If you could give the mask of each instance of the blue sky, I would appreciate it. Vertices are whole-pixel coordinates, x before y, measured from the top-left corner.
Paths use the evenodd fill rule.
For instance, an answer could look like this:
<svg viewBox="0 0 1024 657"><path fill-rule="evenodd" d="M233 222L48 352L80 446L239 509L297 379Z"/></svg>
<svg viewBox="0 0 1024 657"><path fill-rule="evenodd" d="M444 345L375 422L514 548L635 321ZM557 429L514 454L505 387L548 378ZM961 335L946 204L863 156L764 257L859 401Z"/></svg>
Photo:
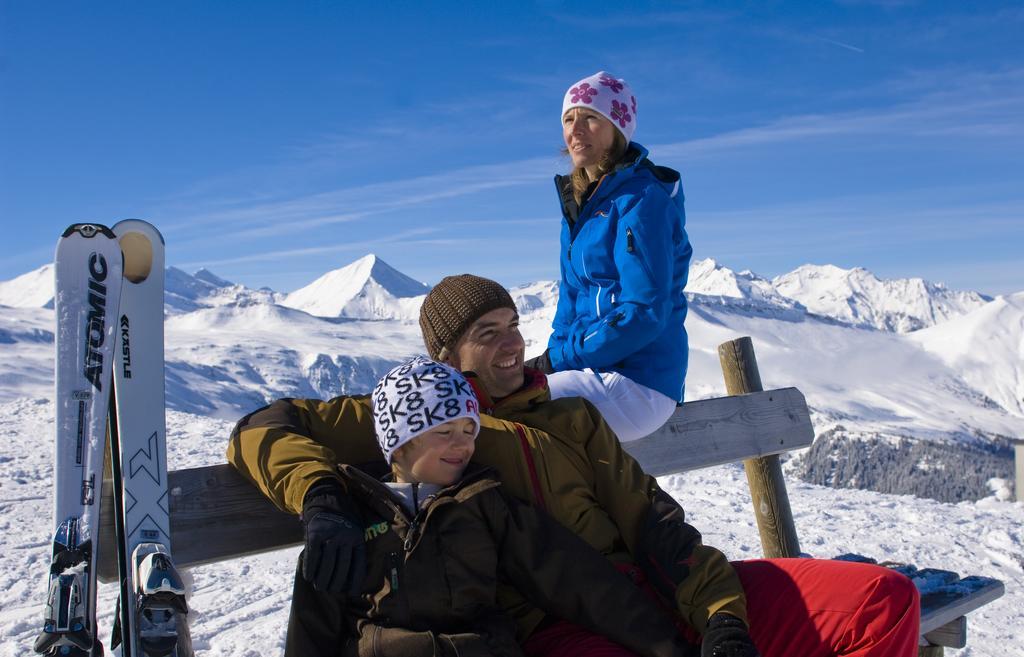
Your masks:
<svg viewBox="0 0 1024 657"><path fill-rule="evenodd" d="M993 294L1024 290L1024 10L1019 3L878 1L622 3L581 2L433 3L267 2L40 2L0 0L0 215L5 237L0 257L0 281L48 263L58 234L70 222L145 218L160 227L168 243L168 263L190 271L204 266L231 280L287 292L370 251L424 283L467 270L511 284L556 278L559 216L551 176L565 170L558 117L563 91L576 80L604 68L630 81L639 102L637 141L651 148L653 161L682 171L694 254L771 277L806 263L863 266L885 277L919 276Z"/></svg>

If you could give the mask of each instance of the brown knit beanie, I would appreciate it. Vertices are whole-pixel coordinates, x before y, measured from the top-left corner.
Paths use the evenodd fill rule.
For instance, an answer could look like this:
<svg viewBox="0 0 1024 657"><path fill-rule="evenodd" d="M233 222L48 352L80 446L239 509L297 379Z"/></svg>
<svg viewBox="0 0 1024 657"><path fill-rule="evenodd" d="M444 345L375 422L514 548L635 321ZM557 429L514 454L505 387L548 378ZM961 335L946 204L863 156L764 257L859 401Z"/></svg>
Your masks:
<svg viewBox="0 0 1024 657"><path fill-rule="evenodd" d="M472 323L488 312L500 308L518 309L507 290L497 282L470 274L462 274L444 278L428 293L421 307L419 321L425 345L431 358L440 361L445 361L456 342Z"/></svg>

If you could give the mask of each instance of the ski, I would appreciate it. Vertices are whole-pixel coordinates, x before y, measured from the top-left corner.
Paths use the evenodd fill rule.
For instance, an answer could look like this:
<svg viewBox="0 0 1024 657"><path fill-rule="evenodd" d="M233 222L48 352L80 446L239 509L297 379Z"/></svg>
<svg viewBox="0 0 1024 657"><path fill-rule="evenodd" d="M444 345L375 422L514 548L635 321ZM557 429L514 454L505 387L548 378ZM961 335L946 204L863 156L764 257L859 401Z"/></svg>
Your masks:
<svg viewBox="0 0 1024 657"><path fill-rule="evenodd" d="M116 531L121 590L117 628L112 642L120 640L120 653L125 657L192 657L184 587L171 559L170 527L167 482L164 364L163 300L164 294L164 240L155 227L141 220L125 220L112 227L125 258L120 308L117 318L117 347L114 368L114 401L110 433L114 483Z"/></svg>
<svg viewBox="0 0 1024 657"><path fill-rule="evenodd" d="M59 239L55 257L55 316L56 320L55 405L54 533L47 586L44 626L34 645L35 652L49 656L98 657L104 653L96 629L96 565L100 499L107 414L111 391L111 364L114 347L114 318L118 312L123 258L114 233L98 224L75 224L67 228Z"/></svg>

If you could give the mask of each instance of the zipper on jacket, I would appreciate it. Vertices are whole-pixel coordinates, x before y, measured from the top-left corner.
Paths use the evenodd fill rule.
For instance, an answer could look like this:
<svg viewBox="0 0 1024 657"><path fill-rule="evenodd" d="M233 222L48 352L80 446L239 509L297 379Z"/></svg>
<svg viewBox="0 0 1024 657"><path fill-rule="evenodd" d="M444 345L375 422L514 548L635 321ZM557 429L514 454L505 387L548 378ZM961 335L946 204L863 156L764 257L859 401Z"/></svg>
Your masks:
<svg viewBox="0 0 1024 657"><path fill-rule="evenodd" d="M406 533L406 537L403 543L403 547L406 553L411 551L415 545L421 528L427 517L431 512L435 505L429 504L422 509L418 509L416 514L412 519ZM428 497L424 502L436 497L436 494ZM417 488L414 484L413 491Z"/></svg>
<svg viewBox="0 0 1024 657"><path fill-rule="evenodd" d="M630 227L626 228L627 253L635 255L637 258L641 267L650 280L655 280L654 274L651 270L650 265L642 251L638 250L634 235Z"/></svg>
<svg viewBox="0 0 1024 657"><path fill-rule="evenodd" d="M390 562L389 579L392 591L396 593L399 589L398 565L399 561L397 552L391 552L389 556Z"/></svg>
<svg viewBox="0 0 1024 657"><path fill-rule="evenodd" d="M410 552L413 547L415 542L416 534L419 528L419 514L413 519L407 531L405 540L403 543L403 547L406 552Z"/></svg>

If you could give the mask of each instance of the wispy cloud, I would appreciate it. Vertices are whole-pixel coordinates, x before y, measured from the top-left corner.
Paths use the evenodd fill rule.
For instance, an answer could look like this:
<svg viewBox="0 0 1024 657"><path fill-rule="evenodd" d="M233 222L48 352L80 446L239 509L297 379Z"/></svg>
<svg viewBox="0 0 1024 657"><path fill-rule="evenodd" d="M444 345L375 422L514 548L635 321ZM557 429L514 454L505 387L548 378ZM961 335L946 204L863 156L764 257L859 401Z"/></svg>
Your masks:
<svg viewBox="0 0 1024 657"><path fill-rule="evenodd" d="M834 136L880 135L931 137L942 135L954 135L980 137L1011 136L1024 137L1024 71L1014 70L994 77L999 83L983 89L957 87L930 93L914 101L893 106L827 114L814 114L786 117L758 126L740 129L689 141L654 145L651 152L660 157L697 157L751 146L782 143Z"/></svg>
<svg viewBox="0 0 1024 657"><path fill-rule="evenodd" d="M371 251L377 246L399 242L408 242L419 236L438 232L436 227L412 229L378 239L358 241L349 241L322 246L285 249L264 251L230 258L211 259L182 263L178 266L186 268L220 266L241 264L257 262L272 262L276 260L297 258L354 251L358 252Z"/></svg>
<svg viewBox="0 0 1024 657"><path fill-rule="evenodd" d="M549 177L558 165L556 158L533 158L510 163L474 166L431 175L345 188L285 200L244 204L238 207L190 214L190 218L169 222L168 229L182 233L180 240L208 240L217 235L230 235L236 239L272 236L350 222L407 208L419 207L442 200L463 197L499 189L534 184ZM338 208L346 208L346 212L339 213Z"/></svg>
<svg viewBox="0 0 1024 657"><path fill-rule="evenodd" d="M987 271L986 278L961 276L961 265L975 261L1004 261L1013 250L1004 246L1024 243L1024 198L999 202L966 202L954 205L941 191L924 189L891 194L852 195L803 203L771 204L744 210L694 211L691 234L701 253L747 267L754 263L773 263L762 275L772 275L811 260L847 266L864 266L873 269L881 262L889 268L889 275L920 276L939 281L957 281L958 286L998 293L1024 288L1024 268L1018 266L995 275L995 270ZM878 221L865 221L865 217L878 217ZM992 244L1004 245L996 253ZM1018 255L1014 262L1024 262ZM930 265L939 260L942 266Z"/></svg>
<svg viewBox="0 0 1024 657"><path fill-rule="evenodd" d="M865 50L861 48L842 42L837 40L819 36L815 36L816 39L851 51L864 54Z"/></svg>
<svg viewBox="0 0 1024 657"><path fill-rule="evenodd" d="M465 227L494 228L502 225L545 226L551 217L473 218L467 204L513 194L517 188L538 188L565 164L552 156L465 167L437 173L333 189L312 194L208 200L203 209L164 224L179 246L221 240L264 242L269 238L300 233L321 234L324 227L350 224L371 227L386 215L411 210L430 218L432 229L409 228L409 222L393 224L394 236L303 248L286 248L182 265L220 266L334 253L372 250L378 245L408 242L451 244L445 229L459 229L466 241ZM885 144L910 137L958 136L979 140L979 149L995 138L1016 139L1024 138L1024 71L1014 70L977 77L962 86L947 83L940 90L920 84L929 91L908 102L851 111L790 116L757 125L690 140L652 145L653 159L670 165L695 162L708 157L735 158L751 148L854 137L852 144ZM876 199L835 197L822 202L812 199L805 204L769 205L711 215L713 225L768 222L780 229L777 244L765 239L748 247L740 240L729 245L734 253L811 250L836 239L847 239L852 244L868 244L883 233L891 240L919 241L948 239L954 232L927 231L928 225L968 222L975 233L997 234L1022 218L1021 201L975 203L945 207L928 202L920 189L908 191L904 210L894 200L899 193L882 193ZM862 229L854 219L867 207L885 209L887 221ZM840 225L841 231L807 230L815 225Z"/></svg>

